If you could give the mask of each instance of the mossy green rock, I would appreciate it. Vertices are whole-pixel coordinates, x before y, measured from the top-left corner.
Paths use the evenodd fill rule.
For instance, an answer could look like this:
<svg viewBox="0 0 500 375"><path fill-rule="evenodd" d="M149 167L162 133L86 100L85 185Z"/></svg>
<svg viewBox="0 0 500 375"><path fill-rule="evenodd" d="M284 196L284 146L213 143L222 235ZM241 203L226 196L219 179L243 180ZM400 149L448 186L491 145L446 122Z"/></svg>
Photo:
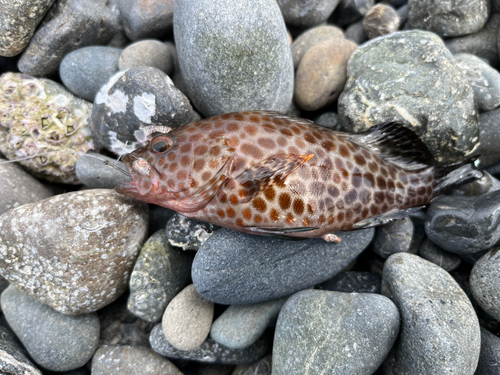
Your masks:
<svg viewBox="0 0 500 375"><path fill-rule="evenodd" d="M243 110L273 110L285 112L291 104L293 92L293 63L284 20L276 1L272 0L256 0L249 3L230 0L175 0L174 32L181 71L191 100L197 109L206 117Z"/></svg>

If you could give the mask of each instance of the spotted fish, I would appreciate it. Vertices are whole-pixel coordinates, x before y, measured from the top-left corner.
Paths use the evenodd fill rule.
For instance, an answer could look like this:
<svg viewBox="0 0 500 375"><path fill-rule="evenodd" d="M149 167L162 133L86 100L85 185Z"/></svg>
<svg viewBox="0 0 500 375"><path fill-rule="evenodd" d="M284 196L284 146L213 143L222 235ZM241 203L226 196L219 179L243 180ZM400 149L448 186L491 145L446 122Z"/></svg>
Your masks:
<svg viewBox="0 0 500 375"><path fill-rule="evenodd" d="M428 203L446 187L454 183L481 177L469 162L450 168L441 168L426 164L432 158L426 147L412 131L392 123L381 124L362 134L335 132L306 120L268 111L250 111L222 115L189 124L177 129L151 134L147 145L124 156L123 160L134 181L117 186L117 191L140 200L172 209L184 215L247 233L323 239L336 242L341 241L336 232L378 225L405 216Z"/></svg>

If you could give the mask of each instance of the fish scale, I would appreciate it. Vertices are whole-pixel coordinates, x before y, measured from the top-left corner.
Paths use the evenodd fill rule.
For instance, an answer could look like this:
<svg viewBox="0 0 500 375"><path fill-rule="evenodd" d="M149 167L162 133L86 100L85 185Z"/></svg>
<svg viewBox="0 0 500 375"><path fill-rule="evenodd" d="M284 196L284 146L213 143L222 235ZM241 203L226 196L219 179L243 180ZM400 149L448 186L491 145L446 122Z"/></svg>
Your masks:
<svg viewBox="0 0 500 375"><path fill-rule="evenodd" d="M424 166L416 170L400 167L366 145L350 141L350 134L335 132L306 120L267 111L248 111L217 116L183 126L168 133L155 136L146 146L124 156L123 160L135 181L116 187L119 192L147 202L173 209L186 216L245 232L261 234L279 234L298 237L320 237L328 240L339 241L333 233L371 224L370 218L426 204L439 193L436 167Z"/></svg>

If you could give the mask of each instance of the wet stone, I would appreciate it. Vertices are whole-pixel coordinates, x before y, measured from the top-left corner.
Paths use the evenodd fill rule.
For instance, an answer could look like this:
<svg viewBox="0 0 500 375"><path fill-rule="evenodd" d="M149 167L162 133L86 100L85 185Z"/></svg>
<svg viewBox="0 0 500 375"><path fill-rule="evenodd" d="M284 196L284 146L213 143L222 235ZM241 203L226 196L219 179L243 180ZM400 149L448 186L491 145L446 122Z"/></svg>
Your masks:
<svg viewBox="0 0 500 375"><path fill-rule="evenodd" d="M28 44L42 18L54 2L56 0L41 0L36 2L36 4L29 2L6 2L2 4L2 12L0 12L0 56L4 56L9 57L19 55Z"/></svg>
<svg viewBox="0 0 500 375"><path fill-rule="evenodd" d="M162 355L171 358L186 359L198 362L230 364L246 364L251 363L261 358L266 354L271 342L269 338L265 336L262 337L249 347L242 349L231 349L220 344L209 338L195 349L186 351L175 349L166 339L160 323L153 328L150 337L150 344L153 350Z"/></svg>
<svg viewBox="0 0 500 375"><path fill-rule="evenodd" d="M244 365L240 365L235 368L231 375L272 375L272 357L273 356L269 355L252 364Z"/></svg>
<svg viewBox="0 0 500 375"><path fill-rule="evenodd" d="M307 51L314 46L322 42L327 40L341 38L345 38L341 29L335 26L331 25L322 25L307 30L297 37L293 42L291 46L292 55L294 66L294 68L297 68L300 62Z"/></svg>
<svg viewBox="0 0 500 375"><path fill-rule="evenodd" d="M325 22L340 2L340 0L316 0L305 2L298 0L277 0L284 18L285 22L289 25L302 28L308 28Z"/></svg>
<svg viewBox="0 0 500 375"><path fill-rule="evenodd" d="M189 101L173 84L171 79L164 73L156 68L140 66L116 74L102 87L95 99L91 117L92 134L97 144L117 154L128 153L143 145L145 137L137 132L144 127L154 125L167 126L171 128L175 128L200 119L199 115L193 110Z"/></svg>
<svg viewBox="0 0 500 375"><path fill-rule="evenodd" d="M415 241L414 226L412 220L407 217L402 219L391 222L382 226L377 227L373 245L373 251L378 255L386 259L391 255L398 252L416 252L418 247L412 245Z"/></svg>
<svg viewBox="0 0 500 375"><path fill-rule="evenodd" d="M473 89L477 105L480 112L491 111L500 105L500 73L495 69L481 59L471 54L459 54L455 56L455 60L464 73Z"/></svg>
<svg viewBox="0 0 500 375"><path fill-rule="evenodd" d="M477 150L480 162L480 168L488 168L497 165L500 161L500 149L498 146L500 142L500 109L497 109L483 113L479 115L480 122L480 128L481 142ZM494 171L493 170L492 174L500 174Z"/></svg>
<svg viewBox="0 0 500 375"><path fill-rule="evenodd" d="M116 374L125 375L150 374L179 375L184 375L174 364L151 349L147 347L140 346L120 345L106 345L100 347L95 354L92 361L92 375L107 375Z"/></svg>
<svg viewBox="0 0 500 375"><path fill-rule="evenodd" d="M150 220L149 232L154 233L160 229L164 230L168 222L172 217L175 213L175 211L153 204L149 204Z"/></svg>
<svg viewBox="0 0 500 375"><path fill-rule="evenodd" d="M67 88L74 94L92 102L100 89L119 69L118 62L122 50L118 48L101 46L92 46L78 49L67 54L62 60L59 69L59 73L62 81Z"/></svg>
<svg viewBox="0 0 500 375"><path fill-rule="evenodd" d="M382 279L380 275L370 272L348 271L339 274L333 278L319 285L319 289L326 290L348 293L376 293L380 294L381 288L381 283Z"/></svg>
<svg viewBox="0 0 500 375"><path fill-rule="evenodd" d="M335 21L339 23L342 27L343 26L349 25L363 18L363 17L370 8L374 6L375 0L342 0L337 8Z"/></svg>
<svg viewBox="0 0 500 375"><path fill-rule="evenodd" d="M128 298L128 309L141 318L150 322L159 322L168 304L182 289L189 282L192 261L192 257L174 248L169 244L167 235L164 230L159 230L152 235L146 242L143 247L136 262L129 281L130 289L130 294Z"/></svg>
<svg viewBox="0 0 500 375"><path fill-rule="evenodd" d="M214 314L214 304L200 296L192 283L172 299L166 308L162 320L162 324L163 332L167 341L178 350L188 351L198 348L205 340L209 334Z"/></svg>
<svg viewBox="0 0 500 375"><path fill-rule="evenodd" d="M213 323L210 332L210 337L219 343L228 347L236 349L242 349L249 346L258 340L270 323L276 319L283 305L286 301L286 297L277 300L247 305L233 305L228 307Z"/></svg>
<svg viewBox="0 0 500 375"><path fill-rule="evenodd" d="M490 248L500 240L500 223L498 219L500 202L500 191L496 190L476 197L464 196L439 196L431 203L426 213L425 232L430 240L447 251L457 254L472 254Z"/></svg>
<svg viewBox="0 0 500 375"><path fill-rule="evenodd" d="M441 248L435 244L426 237L422 242L419 248L418 253L421 257L437 265L447 271L450 272L456 269L461 263L461 258L456 254L451 253Z"/></svg>
<svg viewBox="0 0 500 375"><path fill-rule="evenodd" d="M384 4L377 4L368 10L363 19L363 29L368 38L372 39L376 37L389 34L397 31L400 24L399 16L395 9L388 5Z"/></svg>
<svg viewBox="0 0 500 375"><path fill-rule="evenodd" d="M219 226L194 219L186 217L176 212L168 222L166 228L166 235L170 244L173 246L178 247L184 250L198 250L202 244L220 228Z"/></svg>
<svg viewBox="0 0 500 375"><path fill-rule="evenodd" d="M56 7L51 10L52 14L50 20L38 28L30 43L19 59L18 67L21 72L33 75L43 75L56 72L64 56L70 52L82 47L92 45L106 44L119 29L118 15L109 9L103 0L69 0L64 2L57 2Z"/></svg>
<svg viewBox="0 0 500 375"><path fill-rule="evenodd" d="M192 278L198 292L207 299L222 304L247 304L273 300L320 283L333 277L341 271L367 247L373 238L374 230L371 228L352 232L337 233L342 239L341 244L329 243L321 239L310 239L298 241L245 234L227 229L221 229L205 242L195 256L192 269Z"/></svg>
<svg viewBox="0 0 500 375"><path fill-rule="evenodd" d="M474 181L457 187L451 191L451 194L455 195L478 196L493 191L500 190L500 181L494 177L486 171L482 171L483 175L481 178Z"/></svg>
<svg viewBox="0 0 500 375"><path fill-rule="evenodd" d="M97 348L99 337L100 324L98 316L94 313L75 316L63 314L32 298L12 285L2 293L1 300L2 309L8 322L35 362L46 369L57 371L66 371L83 366L92 356Z"/></svg>
<svg viewBox="0 0 500 375"><path fill-rule="evenodd" d="M399 314L395 305L386 297L376 294L351 294L327 291L307 290L292 295L283 307L277 322L274 342L272 371L273 375L290 375L310 373L370 375L381 365L397 337L399 328Z"/></svg>
<svg viewBox="0 0 500 375"><path fill-rule="evenodd" d="M76 175L80 182L90 188L114 189L119 184L132 181L131 177L123 173L119 170L113 167L115 166L126 172L127 170L123 162L119 162L115 159L109 157L89 150L87 153L79 158L76 163L75 168ZM114 166L108 165L104 163L110 163Z"/></svg>
<svg viewBox="0 0 500 375"><path fill-rule="evenodd" d="M345 31L345 38L352 41L357 44L360 45L367 41L368 39L364 31L363 26L363 21L361 20L348 26L346 30Z"/></svg>
<svg viewBox="0 0 500 375"><path fill-rule="evenodd" d="M0 191L2 192L0 195L0 215L12 209L25 204L39 201L52 196L52 192L41 183L14 163L3 163L7 160L0 158Z"/></svg>
<svg viewBox="0 0 500 375"><path fill-rule="evenodd" d="M6 279L31 296L61 312L69 314L83 314L98 310L113 301L125 291L128 285L128 280L141 246L146 239L148 224L147 204L119 194L113 190L97 189L81 191L58 195L37 203L30 203L7 212L0 217L0 272Z"/></svg>
<svg viewBox="0 0 500 375"><path fill-rule="evenodd" d="M477 146L479 139L479 127L473 91L440 38L433 33L416 30L401 32L397 32L364 44L353 53L349 62L348 80L338 102L338 113L346 130L350 132L362 132L368 130L372 125L388 121L394 121L414 130L435 156L438 162L448 163L463 159ZM451 139L450 134L456 135Z"/></svg>
<svg viewBox="0 0 500 375"><path fill-rule="evenodd" d="M133 41L148 38L154 38L161 39L171 34L173 25L174 0L120 0L118 4L122 21L127 37Z"/></svg>
<svg viewBox="0 0 500 375"><path fill-rule="evenodd" d="M124 49L119 58L119 69L124 70L139 66L148 66L156 68L168 75L170 74L173 66L172 55L171 57L170 49L163 43L157 40L144 40L137 42L130 45Z"/></svg>
<svg viewBox="0 0 500 375"><path fill-rule="evenodd" d="M401 316L401 324L398 340L384 363L384 374L392 375L401 374L473 374L478 362L480 347L480 331L476 314L466 294L454 279L440 267L415 255L406 253L397 253L388 258L384 266L382 285L382 293L392 299L398 308Z"/></svg>
<svg viewBox="0 0 500 375"><path fill-rule="evenodd" d="M278 5L275 0L254 0L250 8L246 3L223 0L215 2L208 0L182 0L176 2L174 25L174 33L181 71L191 100L196 108L206 117L232 112L248 110L273 110L285 113L291 103L293 94L293 63L286 28Z"/></svg>
<svg viewBox="0 0 500 375"><path fill-rule="evenodd" d="M314 119L314 122L319 125L323 126L335 131L343 131L343 128L341 124L340 119L337 113L333 112L325 112L320 115Z"/></svg>
<svg viewBox="0 0 500 375"><path fill-rule="evenodd" d="M21 375L42 375L42 372L36 368L32 362L27 357L27 353L21 346L18 340L12 332L3 326L0 326L0 372L4 374Z"/></svg>
<svg viewBox="0 0 500 375"><path fill-rule="evenodd" d="M500 338L481 327L481 350L477 369L476 370L475 375L493 375L498 374L498 365L500 361Z"/></svg>
<svg viewBox="0 0 500 375"><path fill-rule="evenodd" d="M172 71L170 76L176 88L180 91L187 96L188 92L184 79L181 72L178 57L177 50L173 42L165 42L165 44L169 50L172 57L173 65Z"/></svg>

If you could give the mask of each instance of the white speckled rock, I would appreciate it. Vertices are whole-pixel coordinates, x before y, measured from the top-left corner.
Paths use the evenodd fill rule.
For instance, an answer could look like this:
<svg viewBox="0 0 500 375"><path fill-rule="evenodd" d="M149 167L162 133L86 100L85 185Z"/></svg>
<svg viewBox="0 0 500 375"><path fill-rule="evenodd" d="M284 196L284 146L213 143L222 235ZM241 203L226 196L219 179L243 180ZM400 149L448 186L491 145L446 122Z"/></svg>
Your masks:
<svg viewBox="0 0 500 375"><path fill-rule="evenodd" d="M97 189L74 192L55 196L36 203L28 204L9 211L0 216L0 272L9 281L29 295L63 313L72 314L82 314L96 311L114 300L126 290L129 277L139 251L146 238L148 227L148 209L147 204L119 194L113 190Z"/></svg>
<svg viewBox="0 0 500 375"><path fill-rule="evenodd" d="M180 350L191 350L200 346L208 336L212 322L214 310L214 304L201 296L196 290L193 283L181 291L168 305L163 316L162 323L163 332L167 340L171 345Z"/></svg>

